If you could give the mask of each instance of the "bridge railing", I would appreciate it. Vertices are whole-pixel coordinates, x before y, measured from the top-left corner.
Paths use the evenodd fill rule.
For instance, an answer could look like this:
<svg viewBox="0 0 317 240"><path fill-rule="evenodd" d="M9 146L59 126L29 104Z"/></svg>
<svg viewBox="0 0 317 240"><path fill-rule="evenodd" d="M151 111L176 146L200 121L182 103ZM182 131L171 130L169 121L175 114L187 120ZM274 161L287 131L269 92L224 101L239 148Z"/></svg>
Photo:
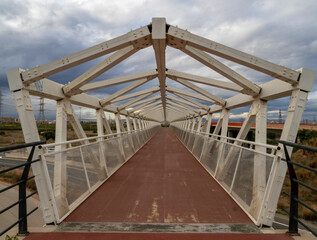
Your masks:
<svg viewBox="0 0 317 240"><path fill-rule="evenodd" d="M298 178L296 173L297 172L299 176L304 174L303 173L302 169L309 173L310 177L316 176L317 172L316 167L312 167L296 162L292 161L287 147L292 147L303 150L313 153L311 154L317 153L317 148L315 147L307 146L289 142L285 141L277 141L283 145L285 154L285 160L284 158L281 160L286 161L288 169L289 176L287 177L290 179L291 187L291 193L283 192L281 193L290 198L290 207L289 211L285 209L281 209L289 215L289 229L288 233L291 235L299 235L298 230L298 223L299 223L316 237L317 237L317 232L310 227L301 220L298 215L298 207L299 205L316 215L317 215L317 210L312 206L311 202L307 201L303 201L300 196L299 190L299 186L300 186L316 195L317 191L316 186L312 186L303 181L302 179ZM304 179L306 178L300 177Z"/></svg>
<svg viewBox="0 0 317 240"><path fill-rule="evenodd" d="M43 145L43 153L41 157L45 169L46 179L50 194L55 215L56 222L59 223L64 219L107 179L113 174L141 148L157 131L159 127L153 127L148 129L125 132L89 138L81 139L58 143Z"/></svg>
<svg viewBox="0 0 317 240"><path fill-rule="evenodd" d="M0 219L2 223L6 228L0 230L0 236L4 235L4 234L17 225L18 225L18 235L22 236L28 234L28 228L27 217L38 209L38 207L36 207L27 213L27 199L38 193L35 191L27 195L27 183L34 178L34 175L29 177L31 165L35 163L40 161L40 159L34 159L35 146L41 147L40 145L45 143L45 141L39 141L25 144L20 144L12 146L4 147L0 147L0 154L12 150L25 149L31 146L31 150L26 161L26 162L14 166L9 168L0 170L0 176L5 174L12 173L12 171L19 169L23 169L18 181L10 185L0 189L0 194L8 194L8 192L15 187L18 186L18 200L10 199L12 200L7 207L6 203L2 203L1 207L5 206L6 207L0 210ZM18 206L18 219L14 223L8 222L8 219L5 219L11 214L7 211L15 211L14 207Z"/></svg>
<svg viewBox="0 0 317 240"><path fill-rule="evenodd" d="M202 165L227 192L233 199L247 214L257 225L261 225L264 215L264 210L272 181L277 159L276 153L279 147L270 145L257 143L249 141L194 131L189 131L173 126L172 127L177 136Z"/></svg>

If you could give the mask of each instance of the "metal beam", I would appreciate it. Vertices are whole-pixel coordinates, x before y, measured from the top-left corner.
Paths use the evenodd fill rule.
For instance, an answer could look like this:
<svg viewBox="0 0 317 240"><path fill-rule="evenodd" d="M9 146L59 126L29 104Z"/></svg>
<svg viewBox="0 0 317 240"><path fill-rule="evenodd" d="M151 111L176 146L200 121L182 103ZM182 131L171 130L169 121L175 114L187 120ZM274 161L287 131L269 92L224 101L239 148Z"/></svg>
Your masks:
<svg viewBox="0 0 317 240"><path fill-rule="evenodd" d="M155 95L157 96L154 96L150 98L142 100L134 104L134 106L138 107L144 104L150 103L155 101L161 98L161 96L159 95Z"/></svg>
<svg viewBox="0 0 317 240"><path fill-rule="evenodd" d="M82 92L85 92L109 87L115 85L122 84L128 82L135 81L143 78L147 78L150 80L155 78L156 76L157 78L157 71L155 70L150 70L140 73L132 74L115 78L111 79L104 80L88 84L87 84L80 88L81 93Z"/></svg>
<svg viewBox="0 0 317 240"><path fill-rule="evenodd" d="M156 102L152 103L151 102L158 100L156 99L154 100L153 100L149 102L144 103L136 107L131 110L127 111L130 113L134 113L139 110L149 108L147 107L152 107L158 105L162 103L161 101ZM141 114L139 113L141 112L137 113L137 114Z"/></svg>
<svg viewBox="0 0 317 240"><path fill-rule="evenodd" d="M123 95L124 94L140 86L149 81L147 78L143 78L143 79L137 81L122 89L104 99L100 100L100 104L103 106L107 104L110 104L111 101L116 98Z"/></svg>
<svg viewBox="0 0 317 240"><path fill-rule="evenodd" d="M63 94L62 88L64 85L55 82L48 79L42 79L39 81L26 86L21 83L21 89L25 89L29 91L30 94L35 96L48 98L49 99L58 101L68 97ZM101 100L97 98L84 93L72 96L69 99L71 103L80 106L96 109L102 108L99 102ZM103 107L104 110L108 112L115 113L117 112L117 107L113 105L108 105ZM12 69L14 70L9 70L7 74L9 75L16 71L20 72L24 70L20 69ZM121 114L125 115L129 114L124 109Z"/></svg>
<svg viewBox="0 0 317 240"><path fill-rule="evenodd" d="M198 61L202 63L215 71L229 79L238 85L243 88L243 93L253 96L257 96L262 88L253 83L233 70L214 58L208 54L198 49L188 46L187 45L183 51L184 52Z"/></svg>
<svg viewBox="0 0 317 240"><path fill-rule="evenodd" d="M135 50L136 49L139 50L147 47L151 45L150 31L147 26L145 26L113 39L83 50L69 55L56 60L38 67L33 68L22 73L22 78L25 83L29 84L31 83L47 77L51 75L94 59L118 50L133 44Z"/></svg>
<svg viewBox="0 0 317 240"><path fill-rule="evenodd" d="M157 87L154 87L147 89L132 93L123 95L119 97L112 100L111 103L119 102L122 101L143 95L152 92L150 93L155 93L159 91L160 89L160 88L156 86Z"/></svg>
<svg viewBox="0 0 317 240"><path fill-rule="evenodd" d="M190 107L187 105L182 104L180 103L176 103L171 101L167 101L167 103L175 107L180 108L186 111L194 112L195 113L199 113L200 111Z"/></svg>
<svg viewBox="0 0 317 240"><path fill-rule="evenodd" d="M172 79L177 78L190 81L208 85L211 86L228 90L238 92L242 92L244 89L236 84L228 82L222 81L217 80L205 77L203 77L191 74L185 73L170 69L168 69L166 74L167 76L168 77Z"/></svg>
<svg viewBox="0 0 317 240"><path fill-rule="evenodd" d="M191 103L181 99L168 95L167 98L168 99L172 101L182 105L182 106L187 107L192 110L196 110L194 111L200 112L200 109L196 109L192 107L190 107Z"/></svg>
<svg viewBox="0 0 317 240"><path fill-rule="evenodd" d="M167 91L176 95L176 93L179 94L186 96L193 97L191 98L196 98L196 99L208 102L214 103L214 101L209 98L206 97L201 95L202 94L198 94L190 92L183 90L178 89L173 87L167 87L166 89Z"/></svg>
<svg viewBox="0 0 317 240"><path fill-rule="evenodd" d="M137 105L138 102L143 99L153 94L154 93L146 93L148 94L144 94L126 103L119 106L118 109L119 111L126 108L130 106Z"/></svg>
<svg viewBox="0 0 317 240"><path fill-rule="evenodd" d="M190 98L184 96L184 95L177 93L174 92L173 94L187 101L188 103L189 101L191 105L205 110L208 111L209 109L210 108L206 105L200 103Z"/></svg>
<svg viewBox="0 0 317 240"><path fill-rule="evenodd" d="M229 60L240 64L253 69L267 74L271 76L292 84L297 84L299 73L293 70L270 62L246 53L240 51L221 44L199 36L191 33L185 30L170 25L167 34L167 44L172 47L183 50L187 46L191 46Z"/></svg>
<svg viewBox="0 0 317 240"><path fill-rule="evenodd" d="M223 106L226 104L226 101L221 98L218 97L199 87L193 84L186 80L181 80L177 78L174 80L181 84L201 94L215 102L215 104L217 104Z"/></svg>
<svg viewBox="0 0 317 240"><path fill-rule="evenodd" d="M166 102L165 95L166 89L166 65L165 60L166 38L166 19L164 18L153 18L152 21L152 38L153 46L155 53L156 61L158 72L158 77L160 85L160 89L162 98L162 102L164 113L164 118L166 121L166 112L165 108Z"/></svg>
<svg viewBox="0 0 317 240"><path fill-rule="evenodd" d="M79 88L103 73L110 69L130 56L138 51L133 46L129 46L120 50L119 50L98 64L93 67L89 70L78 77L71 82L64 86L63 89L64 94L68 96L71 96L75 94L77 94L83 92L79 90Z"/></svg>

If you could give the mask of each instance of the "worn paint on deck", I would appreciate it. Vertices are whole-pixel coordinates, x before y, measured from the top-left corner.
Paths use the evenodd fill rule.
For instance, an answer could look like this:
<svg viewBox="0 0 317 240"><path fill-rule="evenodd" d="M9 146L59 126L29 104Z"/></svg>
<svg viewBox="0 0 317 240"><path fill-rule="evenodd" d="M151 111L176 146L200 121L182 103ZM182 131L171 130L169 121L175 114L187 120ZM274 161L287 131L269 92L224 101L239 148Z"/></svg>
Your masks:
<svg viewBox="0 0 317 240"><path fill-rule="evenodd" d="M170 128L163 128L141 149L118 171L84 202L64 221L69 222L128 222L151 223L252 223L248 217L212 177L211 177L177 138Z"/></svg>

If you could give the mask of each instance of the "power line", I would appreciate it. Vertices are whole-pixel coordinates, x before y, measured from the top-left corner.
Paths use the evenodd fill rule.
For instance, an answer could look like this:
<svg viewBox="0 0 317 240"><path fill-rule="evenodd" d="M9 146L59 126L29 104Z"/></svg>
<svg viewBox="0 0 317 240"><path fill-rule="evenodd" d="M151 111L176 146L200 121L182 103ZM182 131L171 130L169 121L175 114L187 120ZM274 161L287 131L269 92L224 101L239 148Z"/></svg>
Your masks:
<svg viewBox="0 0 317 240"><path fill-rule="evenodd" d="M45 102L44 104L44 98L41 97L40 100L40 105L39 103L40 108L39 110L38 121L45 121L46 119L45 120L44 107Z"/></svg>

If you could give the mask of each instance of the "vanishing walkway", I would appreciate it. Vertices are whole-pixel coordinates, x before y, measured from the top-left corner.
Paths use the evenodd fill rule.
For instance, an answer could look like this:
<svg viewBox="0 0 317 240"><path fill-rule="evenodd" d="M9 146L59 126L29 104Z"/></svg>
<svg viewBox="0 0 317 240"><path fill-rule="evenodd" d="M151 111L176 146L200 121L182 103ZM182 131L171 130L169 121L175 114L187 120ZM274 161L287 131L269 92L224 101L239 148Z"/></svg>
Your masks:
<svg viewBox="0 0 317 240"><path fill-rule="evenodd" d="M25 239L58 239L62 238L73 239L93 239L97 237L105 239L218 239L222 233L221 239L292 239L284 234L261 234L248 217L222 188L207 172L177 138L170 128L161 128L158 133L109 179L71 214L65 220L57 229L57 232L49 233L33 233ZM248 234L239 234L239 227L243 232ZM220 233L229 227L229 232ZM196 231L200 233L191 233ZM249 233L246 229L250 229Z"/></svg>

